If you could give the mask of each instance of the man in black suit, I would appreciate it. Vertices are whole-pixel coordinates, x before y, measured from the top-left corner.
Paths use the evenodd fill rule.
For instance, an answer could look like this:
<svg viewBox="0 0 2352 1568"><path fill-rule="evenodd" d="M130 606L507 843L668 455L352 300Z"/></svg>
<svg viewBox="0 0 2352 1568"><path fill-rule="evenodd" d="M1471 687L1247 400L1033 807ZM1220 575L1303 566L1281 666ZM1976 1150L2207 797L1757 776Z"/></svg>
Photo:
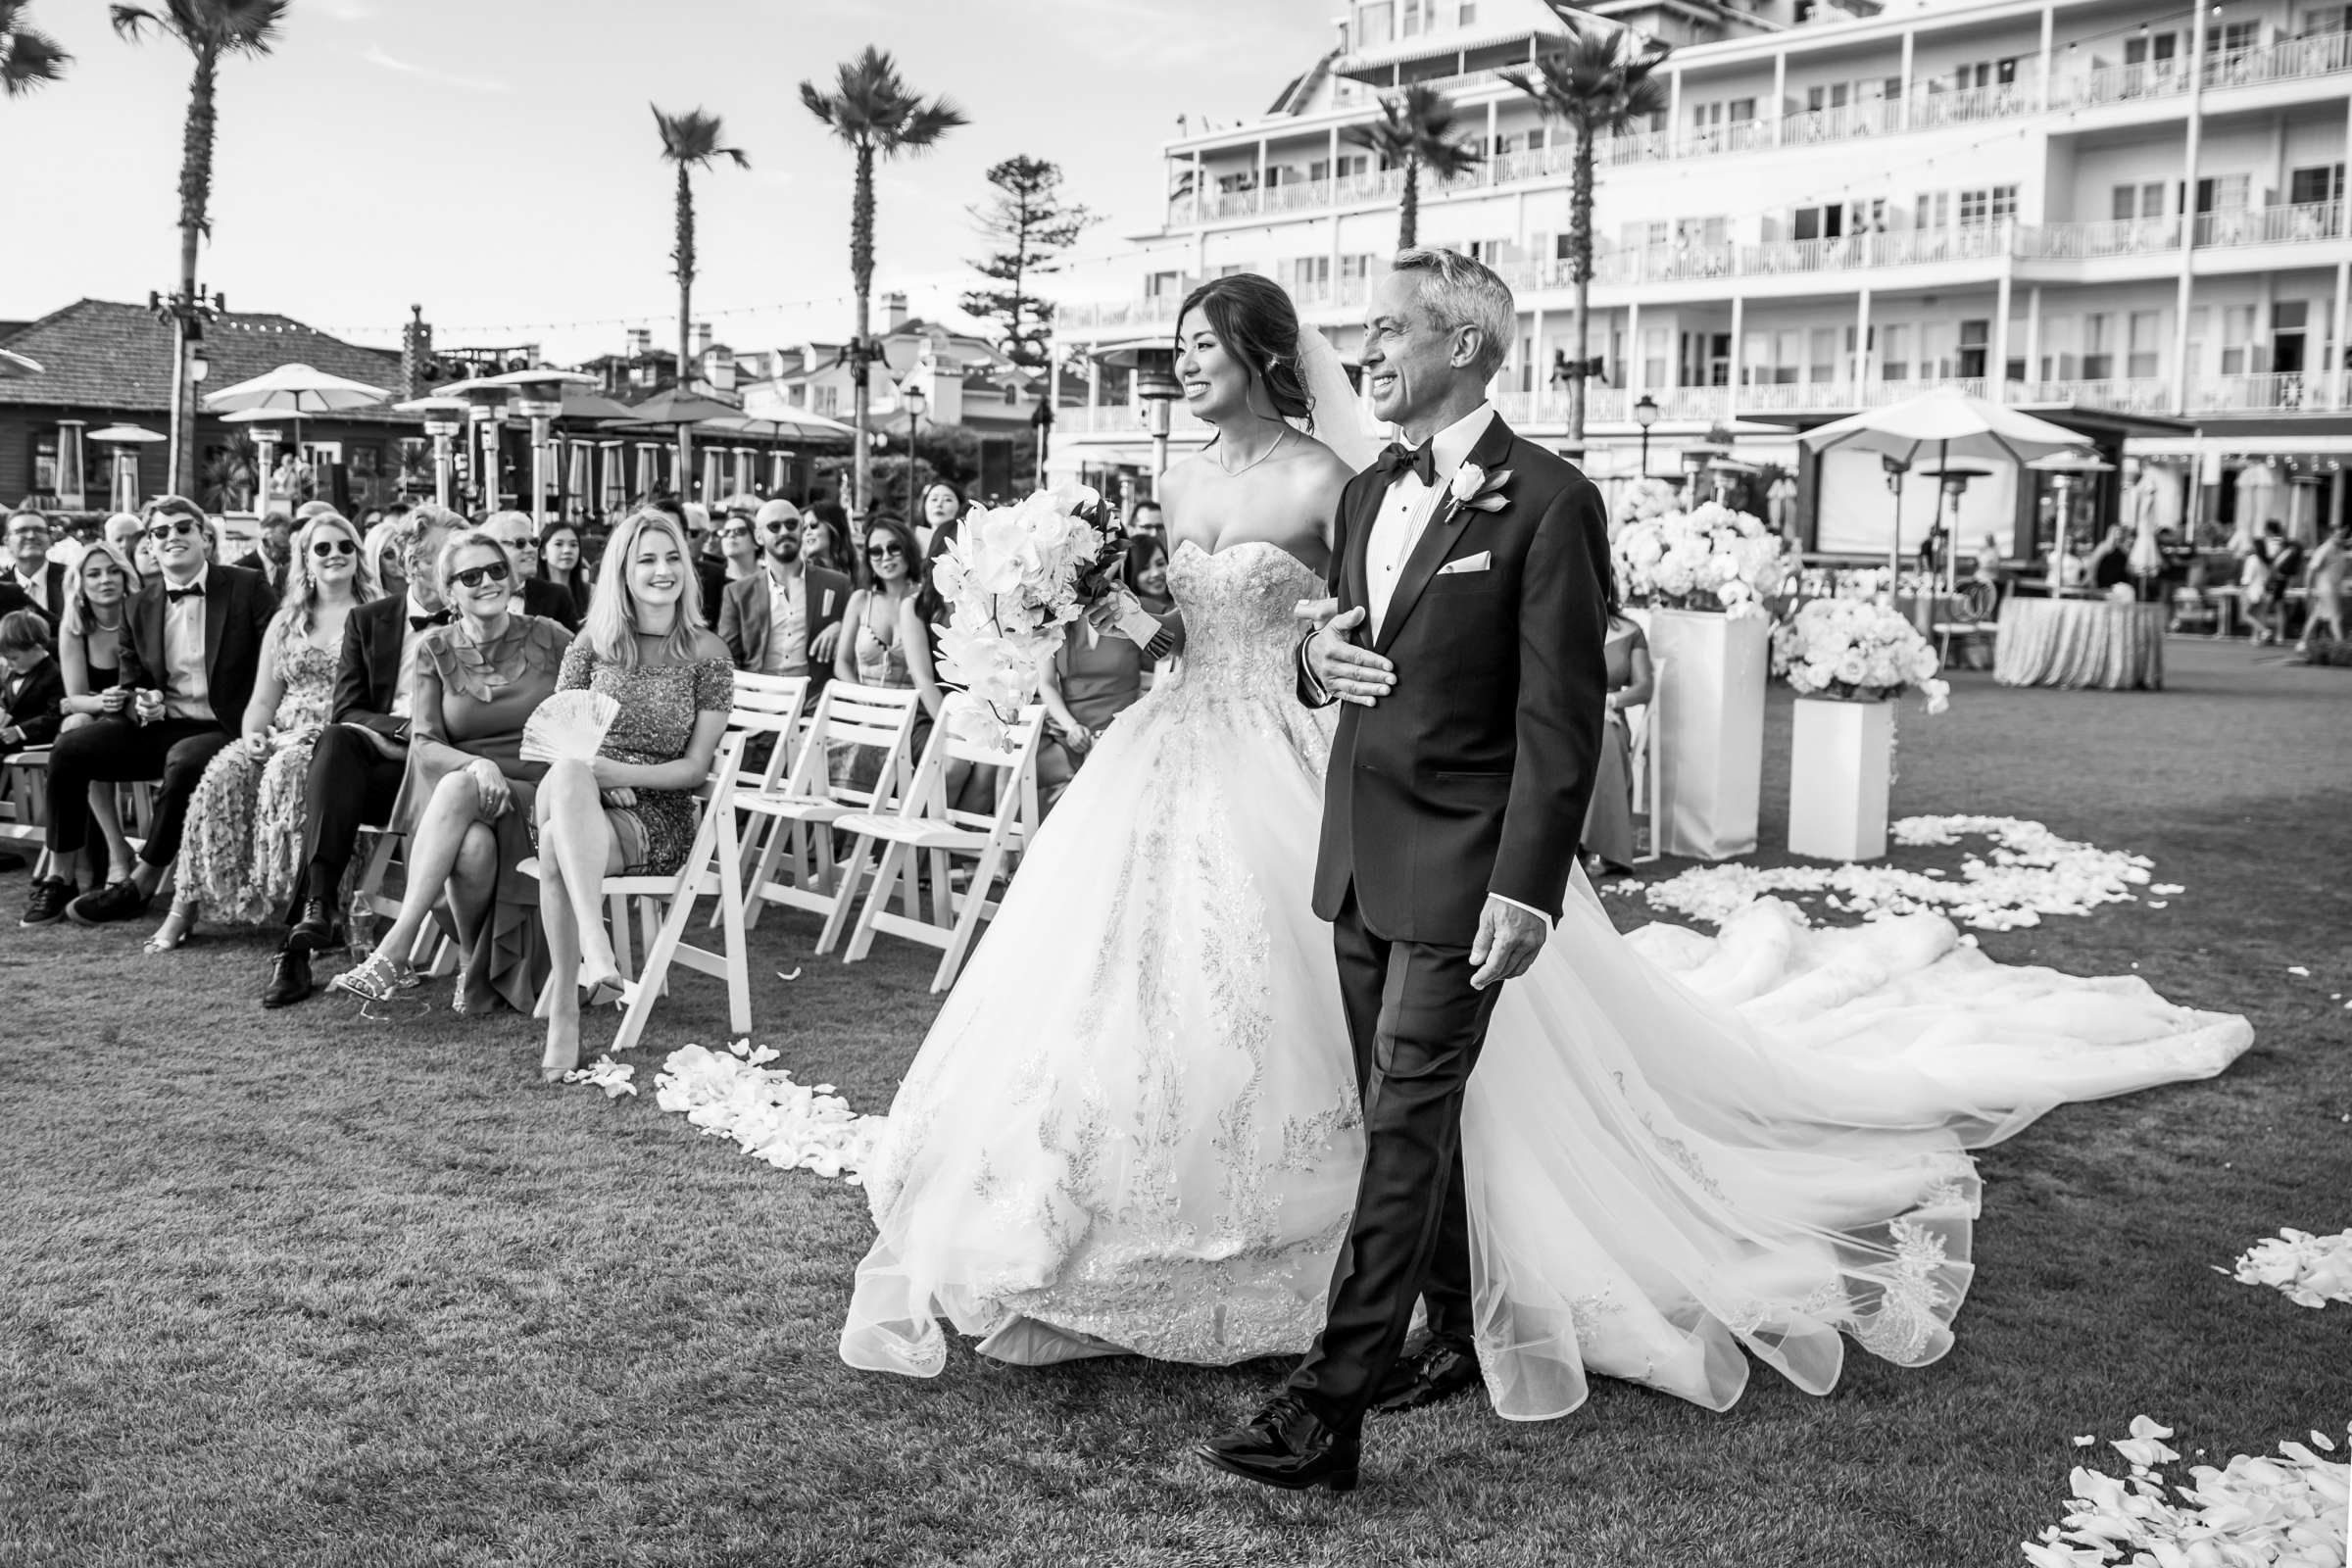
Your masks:
<svg viewBox="0 0 2352 1568"><path fill-rule="evenodd" d="M1507 285L1482 265L1447 251L1404 250L1370 300L1362 364L1376 414L1406 437L1343 491L1319 629L1300 645L1300 698L1313 706L1345 701L1329 767L1313 908L1331 922L1361 1094L1367 1152L1349 1234L1335 1266L1325 1329L1278 1396L1251 1422L1203 1444L1200 1455L1225 1470L1279 1488L1354 1486L1363 1414L1428 1404L1479 1386L1459 1128L1463 1099L1501 983L1526 971L1561 911L1594 777L1605 698L1605 513L1595 488L1573 466L1512 434L1483 393L1505 357L1516 313ZM1404 1344L1417 1298L1427 1304L1430 1338L1408 1355Z"/></svg>
<svg viewBox="0 0 2352 1568"><path fill-rule="evenodd" d="M5 540L10 562L6 570L0 572L0 614L26 608L38 611L55 630L64 610L66 565L48 559L53 530L46 514L28 508L12 514L6 521Z"/></svg>
<svg viewBox="0 0 2352 1568"><path fill-rule="evenodd" d="M167 495L146 508L147 533L161 571L131 602L121 655L120 685L135 693L130 715L108 717L62 735L51 753L47 783L54 882L37 891L23 924L46 924L68 916L82 926L109 923L141 915L178 851L190 798L210 760L235 738L260 672L265 634L277 606L262 576L243 567L207 563L205 514L186 498ZM89 823L89 784L159 779L155 824L130 877L67 902L66 894L78 875Z"/></svg>
<svg viewBox="0 0 2352 1568"><path fill-rule="evenodd" d="M846 575L802 561L802 517L798 507L780 498L761 505L753 522L761 550L760 570L724 587L718 631L739 669L754 673L808 676L811 697L830 679L851 585Z"/></svg>
<svg viewBox="0 0 2352 1568"><path fill-rule="evenodd" d="M239 564L266 575L273 594L282 598L290 568L292 538L297 520L282 513L270 513L262 519L256 548ZM311 508L321 508L325 514L334 514L332 504L314 502L304 504L302 522L317 514Z"/></svg>
<svg viewBox="0 0 2352 1568"><path fill-rule="evenodd" d="M288 1005L313 994L312 956L335 941L336 902L362 827L385 825L405 772L410 726L410 654L423 630L450 620L437 592L436 564L444 542L465 524L456 514L431 505L413 508L395 540L408 580L404 595L372 600L352 611L346 620L329 723L318 736L307 773L302 879L286 915L291 928L261 1000L268 1008Z"/></svg>
<svg viewBox="0 0 2352 1568"><path fill-rule="evenodd" d="M568 631L577 632L582 617L567 588L538 575L539 549L537 532L529 514L514 510L491 514L482 529L499 540L509 554L516 589L510 607L513 612L557 620Z"/></svg>

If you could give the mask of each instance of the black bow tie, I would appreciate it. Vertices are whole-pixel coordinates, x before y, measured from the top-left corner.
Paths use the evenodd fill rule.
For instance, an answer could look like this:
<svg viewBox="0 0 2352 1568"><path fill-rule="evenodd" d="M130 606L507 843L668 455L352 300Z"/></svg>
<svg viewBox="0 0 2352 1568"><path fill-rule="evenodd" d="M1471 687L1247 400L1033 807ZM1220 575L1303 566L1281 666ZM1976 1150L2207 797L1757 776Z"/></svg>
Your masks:
<svg viewBox="0 0 2352 1568"><path fill-rule="evenodd" d="M450 611L444 610L436 612L420 615L413 615L407 618L413 631L420 631L430 627L447 625L451 622L452 616Z"/></svg>
<svg viewBox="0 0 2352 1568"><path fill-rule="evenodd" d="M1401 473L1409 471L1416 475L1424 485L1435 487L1434 443L1425 442L1418 448L1409 448L1400 442L1393 442L1383 450L1373 466L1386 482L1394 482Z"/></svg>
<svg viewBox="0 0 2352 1568"><path fill-rule="evenodd" d="M169 604L176 604L189 597L205 598L205 587L200 583L184 588L167 588L164 594Z"/></svg>

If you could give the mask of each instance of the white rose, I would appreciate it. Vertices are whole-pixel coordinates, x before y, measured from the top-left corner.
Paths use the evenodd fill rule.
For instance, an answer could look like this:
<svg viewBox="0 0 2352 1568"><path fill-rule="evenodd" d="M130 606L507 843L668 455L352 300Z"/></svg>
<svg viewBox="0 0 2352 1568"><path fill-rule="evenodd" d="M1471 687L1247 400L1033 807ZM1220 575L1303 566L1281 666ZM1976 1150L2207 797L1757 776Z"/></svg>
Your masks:
<svg viewBox="0 0 2352 1568"><path fill-rule="evenodd" d="M1465 462L1453 473L1449 486L1449 495L1456 504L1466 504L1475 497L1486 481L1486 472L1474 463Z"/></svg>

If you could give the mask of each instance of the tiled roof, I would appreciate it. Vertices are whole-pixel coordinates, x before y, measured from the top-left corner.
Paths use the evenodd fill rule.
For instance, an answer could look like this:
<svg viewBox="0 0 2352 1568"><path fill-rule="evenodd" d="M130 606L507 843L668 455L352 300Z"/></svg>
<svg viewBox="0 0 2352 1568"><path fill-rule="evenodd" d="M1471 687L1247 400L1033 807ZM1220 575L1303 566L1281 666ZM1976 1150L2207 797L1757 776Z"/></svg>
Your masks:
<svg viewBox="0 0 2352 1568"><path fill-rule="evenodd" d="M0 404L87 408L169 416L172 338L170 328L140 305L84 299L0 337L0 344L41 363L45 374L0 381ZM231 386L292 362L395 392L400 388L400 354L351 344L275 314L225 314L206 326L204 345L211 367L206 387ZM334 416L413 425L416 418L383 408Z"/></svg>

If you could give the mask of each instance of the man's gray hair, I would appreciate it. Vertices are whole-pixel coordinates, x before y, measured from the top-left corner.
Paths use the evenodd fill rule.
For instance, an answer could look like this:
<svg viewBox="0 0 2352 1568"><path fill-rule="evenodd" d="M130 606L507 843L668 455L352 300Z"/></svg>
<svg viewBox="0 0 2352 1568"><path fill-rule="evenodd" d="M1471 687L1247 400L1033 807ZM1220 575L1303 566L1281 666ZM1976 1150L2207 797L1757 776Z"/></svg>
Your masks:
<svg viewBox="0 0 2352 1568"><path fill-rule="evenodd" d="M1507 359L1516 324L1515 300L1508 285L1493 270L1467 255L1433 247L1411 247L1398 251L1392 262L1393 270L1417 274L1418 299L1443 330L1471 326L1480 333L1480 357L1475 368L1490 379Z"/></svg>

